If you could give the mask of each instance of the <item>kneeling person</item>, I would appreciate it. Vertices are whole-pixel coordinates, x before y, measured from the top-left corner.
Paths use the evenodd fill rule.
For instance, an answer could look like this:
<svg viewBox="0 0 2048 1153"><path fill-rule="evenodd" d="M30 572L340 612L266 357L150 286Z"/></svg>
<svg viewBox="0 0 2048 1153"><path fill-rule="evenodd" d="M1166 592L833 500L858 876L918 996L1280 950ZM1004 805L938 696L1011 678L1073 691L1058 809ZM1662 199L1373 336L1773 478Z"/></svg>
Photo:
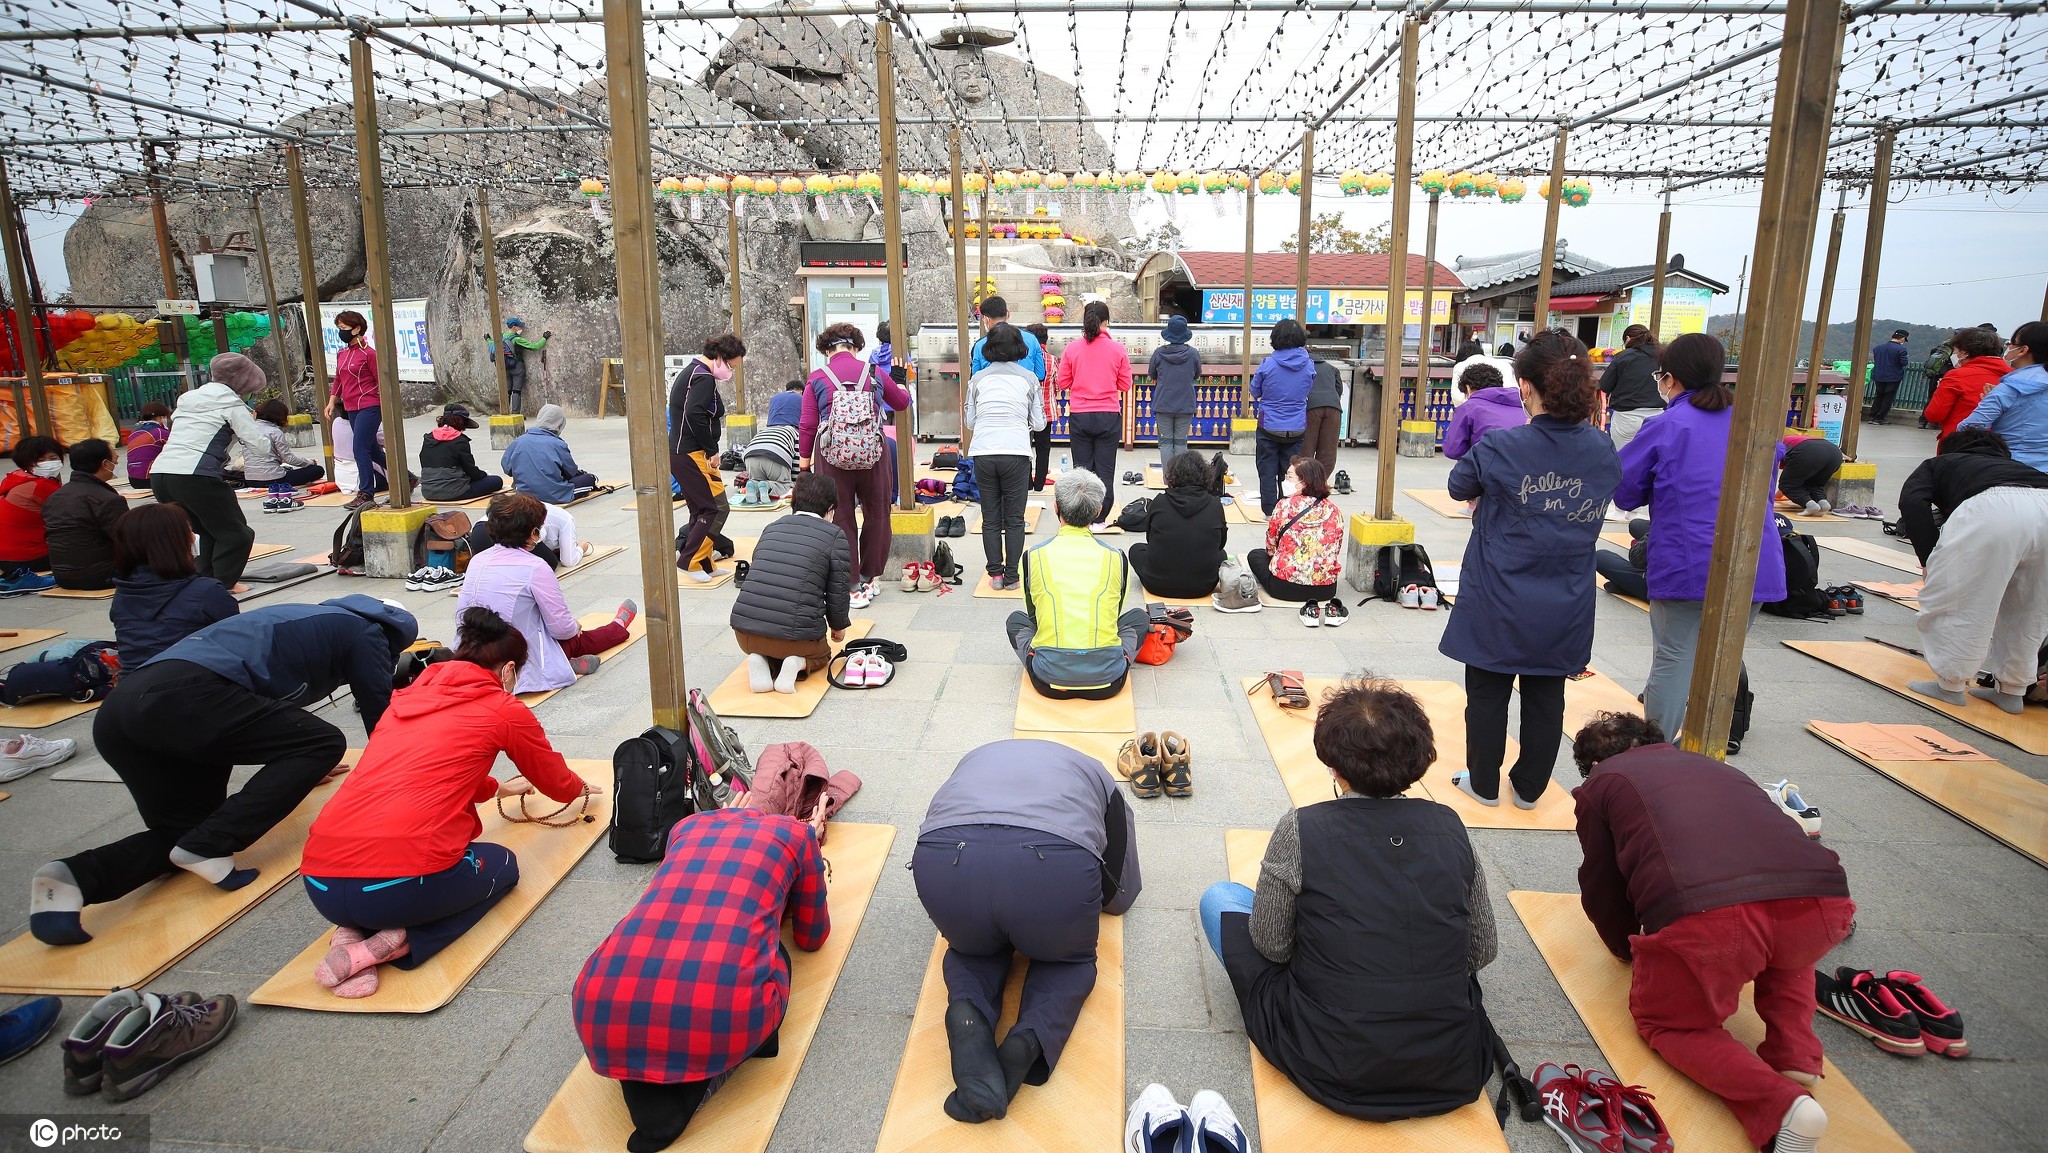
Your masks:
<svg viewBox="0 0 2048 1153"><path fill-rule="evenodd" d="M1005 631L1037 692L1051 699L1109 699L1122 690L1147 622L1143 608L1123 610L1130 583L1130 564L1122 552L1097 540L1088 527L1101 517L1106 494L1102 481L1083 468L1063 472L1055 485L1055 506L1062 525L1053 539L1025 551L1023 570L1025 609L1009 615Z"/></svg>
<svg viewBox="0 0 2048 1153"><path fill-rule="evenodd" d="M823 669L832 657L830 643L843 640L850 621L851 562L844 536L831 519L837 501L837 483L819 474L806 473L793 486L793 514L773 521L761 532L748 573L729 616L737 644L746 655L751 691L793 693L798 679Z"/></svg>

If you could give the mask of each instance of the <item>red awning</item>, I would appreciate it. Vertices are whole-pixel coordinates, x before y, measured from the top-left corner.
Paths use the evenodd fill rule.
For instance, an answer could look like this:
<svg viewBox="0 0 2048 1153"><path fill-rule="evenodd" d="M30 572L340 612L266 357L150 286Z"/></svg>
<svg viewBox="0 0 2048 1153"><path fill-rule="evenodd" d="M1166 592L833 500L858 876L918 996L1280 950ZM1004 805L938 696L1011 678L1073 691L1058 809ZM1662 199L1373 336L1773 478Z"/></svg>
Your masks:
<svg viewBox="0 0 2048 1153"><path fill-rule="evenodd" d="M1564 313L1587 312L1597 309L1608 298L1604 295L1555 296L1550 302L1551 311Z"/></svg>

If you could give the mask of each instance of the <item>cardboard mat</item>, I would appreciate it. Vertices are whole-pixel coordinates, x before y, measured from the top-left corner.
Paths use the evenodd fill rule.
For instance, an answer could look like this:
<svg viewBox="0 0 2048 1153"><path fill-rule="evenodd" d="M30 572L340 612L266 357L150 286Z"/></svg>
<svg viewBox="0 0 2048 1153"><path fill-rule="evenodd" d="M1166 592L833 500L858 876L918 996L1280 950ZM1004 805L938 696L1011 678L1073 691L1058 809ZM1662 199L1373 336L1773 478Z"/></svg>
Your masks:
<svg viewBox="0 0 2048 1153"><path fill-rule="evenodd" d="M1287 1077L1263 1058L1255 1045L1250 1047L1261 1147L1277 1151L1338 1151L1372 1150L1376 1153L1435 1153L1440 1150L1455 1150L1459 1153L1506 1152L1508 1145L1485 1094L1454 1112L1437 1117L1373 1123L1337 1114L1307 1097ZM1225 830L1229 879L1255 889L1271 831Z"/></svg>
<svg viewBox="0 0 2048 1153"><path fill-rule="evenodd" d="M943 936L935 940L903 1055L877 1141L876 1153L1048 1153L1052 1151L1104 1151L1117 1148L1125 1113L1125 1026L1124 935L1122 918L1104 915L1100 919L1097 978L1058 1066L1044 1086L1024 1086L1002 1120L970 1126L950 1120L941 1108L953 1085L943 1018L949 1000L941 968L946 946ZM997 1036L1002 1037L1016 1014L1026 963L1019 957L1006 985Z"/></svg>
<svg viewBox="0 0 2048 1153"><path fill-rule="evenodd" d="M1026 501L1023 517L1027 534L1036 532L1046 509L1045 504ZM981 531L982 515L978 505L969 516L968 527L970 535L979 535Z"/></svg>
<svg viewBox="0 0 2048 1153"><path fill-rule="evenodd" d="M2048 709L2029 707L2019 715L2008 714L1993 703L1971 697L1966 705L1952 705L1907 689L1908 682L1934 679L1934 674L1923 659L1871 642L1802 641L1786 640L1787 647L1809 655L1976 730L2003 740L2033 755L2048 755Z"/></svg>
<svg viewBox="0 0 2048 1153"><path fill-rule="evenodd" d="M625 546L613 544L594 544L575 567L559 570L555 574L558 584L562 581L624 552Z"/></svg>
<svg viewBox="0 0 2048 1153"><path fill-rule="evenodd" d="M1144 470L1144 487L1149 490L1158 491L1165 491L1166 487L1163 467L1156 461L1146 463Z"/></svg>
<svg viewBox="0 0 2048 1153"><path fill-rule="evenodd" d="M1650 603L1644 599L1613 592L1608 590L1605 595L1635 608L1645 613L1650 612Z"/></svg>
<svg viewBox="0 0 2048 1153"><path fill-rule="evenodd" d="M53 587L39 591L38 595L49 598L89 600L111 599L116 591L112 588L88 590L71 589L60 587Z"/></svg>
<svg viewBox="0 0 2048 1153"><path fill-rule="evenodd" d="M573 507L591 500L610 495L622 489L630 489L630 482L615 482L600 480L592 491L569 501L561 507Z"/></svg>
<svg viewBox="0 0 2048 1153"><path fill-rule="evenodd" d="M237 891L225 892L181 869L114 902L87 906L81 920L94 940L83 945L56 947L45 945L26 932L0 947L0 992L95 997L120 987L140 988L171 968L272 893L296 879L310 822L339 783L330 781L315 788L287 817L246 850L236 854L237 866L259 870L257 879ZM350 749L343 761L351 764L362 750Z"/></svg>
<svg viewBox="0 0 2048 1153"><path fill-rule="evenodd" d="M1565 685L1565 737L1568 742L1598 712L1615 712L1640 715L1643 708L1633 692L1597 670L1589 668L1586 672L1591 674L1580 679L1567 678Z"/></svg>
<svg viewBox="0 0 2048 1153"><path fill-rule="evenodd" d="M0 706L0 727L26 729L45 728L98 709L100 701L77 702L64 698L43 698L15 706Z"/></svg>
<svg viewBox="0 0 2048 1153"><path fill-rule="evenodd" d="M262 583L252 583L248 591L240 594L231 594L238 603L244 603L330 575L337 570L327 567L314 572L276 582Z"/></svg>
<svg viewBox="0 0 2048 1153"><path fill-rule="evenodd" d="M1508 739L1501 771L1502 783L1498 806L1488 807L1477 803L1451 782L1452 775L1467 768L1465 713L1466 695L1462 687L1450 681L1404 680L1397 682L1420 701L1431 723L1437 756L1420 783L1431 799L1452 809L1468 828L1539 830L1570 832L1576 831L1575 803L1555 774L1533 811L1517 808L1510 793L1506 775L1520 752L1517 741ZM1519 721L1519 698L1510 700L1507 720L1511 730ZM1568 758L1560 754L1559 764L1569 764Z"/></svg>
<svg viewBox="0 0 2048 1153"><path fill-rule="evenodd" d="M1577 894L1512 891L1509 898L1549 968L1610 1065L1612 1073L1624 1082L1643 1085L1655 1095L1657 1107L1674 1139L1674 1147L1689 1153L1745 1153L1752 1149L1741 1126L1720 1100L1674 1070L1639 1037L1628 1007L1630 966L1610 954L1584 914ZM1829 1127L1818 1147L1823 1153L1910 1153L1910 1148L1832 1062L1825 1062L1823 1080L1812 1092L1829 1116ZM1745 992L1741 1009L1727 1023L1728 1031L1752 1049L1762 1038L1763 1028Z"/></svg>
<svg viewBox="0 0 2048 1153"><path fill-rule="evenodd" d="M4 653L15 649L41 645L63 634L67 630L59 629L20 629L0 631L0 653Z"/></svg>
<svg viewBox="0 0 2048 1153"><path fill-rule="evenodd" d="M1452 498L1447 491L1440 489L1410 489L1401 490L1407 496L1442 516L1454 519L1471 519L1472 513L1466 502Z"/></svg>
<svg viewBox="0 0 2048 1153"><path fill-rule="evenodd" d="M831 931L821 949L808 953L790 946L791 994L779 1032L779 1056L746 1062L704 1105L672 1149L677 1153L761 1153L768 1145L876 887L895 834L893 826L834 822L830 826L822 852L833 870L828 889ZM618 1084L592 1070L587 1061L579 1062L524 1139L526 1153L605 1153L623 1149L633 1129Z"/></svg>
<svg viewBox="0 0 2048 1153"><path fill-rule="evenodd" d="M1101 762L1104 768L1119 779L1125 779L1118 767L1119 753L1125 743L1133 740L1137 737L1136 731L1109 733L1033 731L1013 728L1013 739L1028 740L1043 740L1062 745L1092 757Z"/></svg>
<svg viewBox="0 0 2048 1153"><path fill-rule="evenodd" d="M1599 536L1599 541L1615 546L1622 551L1625 555L1633 544L1633 536L1627 532L1602 532Z"/></svg>
<svg viewBox="0 0 2048 1153"><path fill-rule="evenodd" d="M1924 582L1852 581L1855 587L1873 595L1893 602L1916 612L1920 611L1920 596Z"/></svg>
<svg viewBox="0 0 2048 1153"><path fill-rule="evenodd" d="M1318 758L1313 745L1313 728L1323 695L1343 682L1336 678L1305 678L1303 682L1311 707L1301 710L1282 709L1274 700L1260 675L1241 678L1252 712L1294 806L1301 807L1334 798L1329 770ZM1416 789L1408 795L1422 795Z"/></svg>
<svg viewBox="0 0 2048 1153"><path fill-rule="evenodd" d="M1119 694L1104 700L1053 700L1040 695L1032 684L1028 672L1021 669L1014 729L1035 732L1134 733L1137 727L1134 691L1130 679L1137 671L1134 666Z"/></svg>
<svg viewBox="0 0 2048 1153"><path fill-rule="evenodd" d="M642 612L636 616L629 628L629 635L627 640L599 654L601 664L609 662L629 647L646 636L647 616ZM616 618L616 610L611 612L599 611L588 614L578 619L581 629L588 630L604 626ZM519 694L518 699L530 708L537 706L563 689L554 689Z"/></svg>
<svg viewBox="0 0 2048 1153"><path fill-rule="evenodd" d="M1909 573L1917 577L1922 573L1922 567L1914 553L1855 537L1845 536L1816 536L1816 542L1824 549Z"/></svg>
<svg viewBox="0 0 2048 1153"><path fill-rule="evenodd" d="M1025 598L1021 579L1016 587L1006 590L1000 590L994 587L993 582L995 578L985 572L975 586L973 597L983 599L1003 599L1021 601Z"/></svg>
<svg viewBox="0 0 2048 1153"><path fill-rule="evenodd" d="M303 504L307 507L339 507L345 505L354 498L355 494L338 491L305 498Z"/></svg>
<svg viewBox="0 0 2048 1153"><path fill-rule="evenodd" d="M273 543L257 543L252 547L248 560L253 561L281 554L291 551L292 546Z"/></svg>
<svg viewBox="0 0 2048 1153"><path fill-rule="evenodd" d="M794 695L771 692L757 694L751 691L746 660L743 656L738 666L712 692L710 698L713 709L722 717L753 717L783 719L807 718L816 709L830 687L824 670L799 679ZM855 618L846 631L846 641L866 637L875 625L872 620ZM843 641L830 646L835 654L845 646Z"/></svg>
<svg viewBox="0 0 2048 1153"><path fill-rule="evenodd" d="M1248 502L1240 498L1233 498L1231 502L1223 505L1226 523L1254 524L1263 523L1264 517L1258 514L1256 502Z"/></svg>
<svg viewBox="0 0 2048 1153"><path fill-rule="evenodd" d="M511 848L518 860L519 882L471 929L420 967L410 970L380 966L378 990L370 996L356 999L338 997L314 980L314 969L330 949L330 933L325 931L249 997L254 1004L343 1013L426 1013L446 1005L459 993L608 829L612 808L612 765L606 760L568 760L569 770L606 791L592 796L584 820L561 828L505 821L494 802L477 806L483 827L477 839ZM538 814L552 813L558 803L539 795L528 799L528 811ZM508 803L507 811L518 813L516 803Z"/></svg>
<svg viewBox="0 0 2048 1153"><path fill-rule="evenodd" d="M1142 599L1148 603L1160 603L1171 606L1194 607L1214 607L1210 593L1197 597L1177 597L1161 596L1141 586Z"/></svg>
<svg viewBox="0 0 2048 1153"><path fill-rule="evenodd" d="M1821 722L1807 726L1820 738L1924 799L2043 866L2048 866L2048 786L1989 758L1975 760L1882 759L1833 733Z"/></svg>

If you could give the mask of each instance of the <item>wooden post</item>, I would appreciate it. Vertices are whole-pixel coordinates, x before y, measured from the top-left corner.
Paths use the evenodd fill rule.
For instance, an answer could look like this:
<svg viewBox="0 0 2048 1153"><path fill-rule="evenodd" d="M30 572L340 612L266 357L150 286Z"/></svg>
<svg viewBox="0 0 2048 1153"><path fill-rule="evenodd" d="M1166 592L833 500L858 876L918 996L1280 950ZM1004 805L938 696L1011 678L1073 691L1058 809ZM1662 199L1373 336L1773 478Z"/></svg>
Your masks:
<svg viewBox="0 0 2048 1153"><path fill-rule="evenodd" d="M732 331L737 337L744 330L742 292L742 248L741 241L742 219L739 215L729 212L726 217L729 300ZM746 358L742 357L733 367L732 385L734 392L736 413L743 414L748 413L746 385Z"/></svg>
<svg viewBox="0 0 2048 1153"><path fill-rule="evenodd" d="M35 423L34 433L55 436L44 389L40 350L35 329L35 304L28 283L24 232L19 226L19 218L4 160L0 158L0 232L4 232L4 255L7 264L23 383ZM32 434L27 424L28 414L20 406L21 397L17 394L16 414L24 438Z"/></svg>
<svg viewBox="0 0 2048 1153"><path fill-rule="evenodd" d="M1653 291L1649 326L1653 341L1660 344L1664 342L1661 326L1668 269L1669 245L1672 217L1670 205L1670 194L1668 189L1664 194L1662 211L1659 220L1656 261L1652 287Z"/></svg>
<svg viewBox="0 0 2048 1153"><path fill-rule="evenodd" d="M877 83L886 279L889 314L892 332L909 328L902 254L902 224L896 113L896 78L892 56L892 28L887 17L876 21ZM915 469L910 412L906 409L895 413L899 509L907 512L915 509ZM984 220L983 235L988 231Z"/></svg>
<svg viewBox="0 0 2048 1153"><path fill-rule="evenodd" d="M1559 218L1561 207L1568 129L1564 123L1559 123L1554 145L1553 160L1549 179L1543 244L1540 256L1538 288L1534 311L1534 328L1539 331L1548 327Z"/></svg>
<svg viewBox="0 0 2048 1153"><path fill-rule="evenodd" d="M1433 320L1432 316L1436 246L1440 195L1430 194L1426 221L1425 264L1421 298L1421 317L1419 330L1422 335L1418 370L1418 398L1422 398L1422 391L1427 385L1427 373L1433 337ZM1446 352L1454 351L1447 347Z"/></svg>
<svg viewBox="0 0 2048 1153"><path fill-rule="evenodd" d="M250 206L255 219L258 254L266 296L268 316L271 334L276 347L281 378L288 373L285 342L281 327L277 305L277 294L267 240L267 231L260 203L260 196L252 192L250 199ZM282 396L288 414L297 412L289 378L283 381Z"/></svg>
<svg viewBox="0 0 2048 1153"><path fill-rule="evenodd" d="M1297 247L1294 317L1305 325L1308 321L1309 266L1313 197L1312 189L1314 148L1314 130L1304 130L1301 146L1302 152L1301 186L1299 196L1299 231Z"/></svg>
<svg viewBox="0 0 2048 1153"><path fill-rule="evenodd" d="M647 62L640 0L603 0L606 65L606 90L610 123L611 193L620 314L621 354L626 382L624 392L647 625L652 718L655 726L687 732L685 675L668 458L665 448L666 395L661 383L663 336L648 114Z"/></svg>
<svg viewBox="0 0 2048 1153"><path fill-rule="evenodd" d="M960 442L963 455L967 450L970 436L965 417L965 403L971 367L971 346L969 340L969 301L967 284L964 224L965 207L964 174L958 127L949 131L950 171L950 201L953 262L956 290L956 330L958 346L956 377L961 434ZM1047 380L1045 387L1050 390L1052 382Z"/></svg>
<svg viewBox="0 0 2048 1153"><path fill-rule="evenodd" d="M1802 302L1797 298L1809 260L1819 212L1835 88L1834 78L1846 20L1834 0L1791 0L1786 11L1773 118L1755 245L1757 281L1745 319L1746 340L1735 404L1694 666L1680 738L1681 747L1723 758L1739 682L1760 549L1764 546L1773 489L1774 447L1782 434L1785 396L1782 386L1796 355Z"/></svg>
<svg viewBox="0 0 2048 1153"><path fill-rule="evenodd" d="M143 151L152 219L158 251L164 295L171 300L179 298L178 285L162 190L162 184L157 174L155 143L147 140L143 145Z"/></svg>
<svg viewBox="0 0 2048 1153"><path fill-rule="evenodd" d="M990 256L989 193L985 190L979 195L978 263L976 296L979 296L980 282L993 283L990 271Z"/></svg>
<svg viewBox="0 0 2048 1153"><path fill-rule="evenodd" d="M509 354L501 337L504 330L495 255L495 237L491 222L487 187L479 185L477 189L477 204L487 316L487 333L493 348L491 361L495 367L500 415L512 415L509 388Z"/></svg>
<svg viewBox="0 0 2048 1153"><path fill-rule="evenodd" d="M1808 361L1807 378L1804 386L1802 416L1806 427L1815 427L1815 409L1819 376L1822 368L1831 302L1835 289L1840 251L1845 228L1845 212L1847 189L1846 184L1840 190L1837 208L1832 218Z"/></svg>
<svg viewBox="0 0 2048 1153"><path fill-rule="evenodd" d="M1261 194L1258 187L1260 173L1253 173L1246 192L1246 213L1244 259L1244 282L1242 339L1243 369L1240 419L1251 419L1253 415L1251 388L1254 365L1252 352L1253 314L1253 294L1255 286L1254 249L1255 208Z"/></svg>
<svg viewBox="0 0 2048 1153"><path fill-rule="evenodd" d="M1395 471L1399 433L1398 411L1405 321L1406 261L1414 180L1413 161L1420 23L1412 18L1403 22L1392 197L1392 218L1386 298L1380 415L1378 425L1378 459L1374 519L1389 520L1394 517ZM1418 387L1427 365L1418 364Z"/></svg>
<svg viewBox="0 0 2048 1153"><path fill-rule="evenodd" d="M1895 134L1891 128L1884 128L1877 135L1858 297L1856 322L1852 339L1851 361L1841 445L1845 459L1856 459L1862 418L1861 408L1865 393L1865 379L1870 360L1875 295L1880 265Z"/></svg>
<svg viewBox="0 0 2048 1153"><path fill-rule="evenodd" d="M296 144L285 147L285 161L293 211L293 224L302 285L302 310L307 340L308 364L315 386L315 410L322 425L320 439L328 480L335 476L333 438L327 424L326 412L330 397L330 384L325 363L323 330L304 179L299 149Z"/></svg>
<svg viewBox="0 0 2048 1153"><path fill-rule="evenodd" d="M391 509L406 509L411 505L411 489L396 352L397 339L393 315L389 242L386 223L375 83L370 45L362 38L351 38L349 48L366 273L365 279L370 295L370 319L373 327ZM374 492L374 476L358 478L364 492Z"/></svg>

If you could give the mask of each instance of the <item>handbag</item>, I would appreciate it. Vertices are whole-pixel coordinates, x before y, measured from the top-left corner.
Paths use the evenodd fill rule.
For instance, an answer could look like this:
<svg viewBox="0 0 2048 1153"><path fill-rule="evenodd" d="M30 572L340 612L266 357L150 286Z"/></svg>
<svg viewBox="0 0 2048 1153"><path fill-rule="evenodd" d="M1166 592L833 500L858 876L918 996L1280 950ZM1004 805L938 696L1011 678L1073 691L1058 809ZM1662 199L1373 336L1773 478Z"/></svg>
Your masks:
<svg viewBox="0 0 2048 1153"><path fill-rule="evenodd" d="M1149 626L1135 656L1136 662L1151 665L1166 665L1171 659L1181 635L1177 629L1167 623L1157 623Z"/></svg>

